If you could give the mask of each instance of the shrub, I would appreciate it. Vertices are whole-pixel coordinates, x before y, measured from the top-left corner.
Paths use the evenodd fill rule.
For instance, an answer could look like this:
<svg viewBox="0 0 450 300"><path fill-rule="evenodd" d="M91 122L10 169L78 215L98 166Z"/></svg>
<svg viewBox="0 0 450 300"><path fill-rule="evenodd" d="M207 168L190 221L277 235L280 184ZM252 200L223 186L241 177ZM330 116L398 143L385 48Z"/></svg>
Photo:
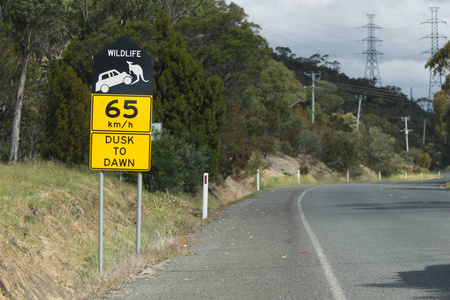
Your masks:
<svg viewBox="0 0 450 300"><path fill-rule="evenodd" d="M428 153L424 152L423 154L422 152L416 160L416 164L421 167L424 168L429 169L431 165L432 160L430 155Z"/></svg>
<svg viewBox="0 0 450 300"><path fill-rule="evenodd" d="M301 175L308 175L309 173L309 167L305 166L300 166L300 171Z"/></svg>
<svg viewBox="0 0 450 300"><path fill-rule="evenodd" d="M152 143L152 159L151 180L150 189L163 191L168 190L174 193L180 192L182 190L191 193L195 193L202 182L202 173L208 171L208 150L203 146L199 145L195 146L186 142L183 138L174 137L166 133L156 135L155 139Z"/></svg>

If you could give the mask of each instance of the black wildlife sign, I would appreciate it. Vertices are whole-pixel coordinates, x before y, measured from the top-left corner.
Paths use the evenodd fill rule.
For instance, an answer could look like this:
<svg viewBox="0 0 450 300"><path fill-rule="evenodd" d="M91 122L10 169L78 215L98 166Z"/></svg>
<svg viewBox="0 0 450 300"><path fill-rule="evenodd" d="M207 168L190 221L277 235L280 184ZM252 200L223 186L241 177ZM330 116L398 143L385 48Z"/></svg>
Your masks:
<svg viewBox="0 0 450 300"><path fill-rule="evenodd" d="M122 36L94 56L93 63L92 93L101 94L121 94L144 95L153 95L153 58L138 46L126 36Z"/></svg>

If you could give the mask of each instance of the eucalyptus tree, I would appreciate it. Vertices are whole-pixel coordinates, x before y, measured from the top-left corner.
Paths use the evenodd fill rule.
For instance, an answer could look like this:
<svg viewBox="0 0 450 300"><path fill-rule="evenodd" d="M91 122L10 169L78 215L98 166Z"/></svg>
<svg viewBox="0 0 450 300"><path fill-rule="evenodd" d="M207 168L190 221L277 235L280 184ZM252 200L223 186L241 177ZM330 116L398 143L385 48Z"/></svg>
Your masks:
<svg viewBox="0 0 450 300"><path fill-rule="evenodd" d="M19 48L21 55L21 59L20 76L17 88L11 134L9 152L9 163L14 163L18 160L18 156L23 98L30 60L33 54L38 58L47 57L49 60L57 52L61 50L60 45L64 42L63 10L63 0L10 0L5 3L3 7L3 17L4 23L9 24L11 28L18 40Z"/></svg>

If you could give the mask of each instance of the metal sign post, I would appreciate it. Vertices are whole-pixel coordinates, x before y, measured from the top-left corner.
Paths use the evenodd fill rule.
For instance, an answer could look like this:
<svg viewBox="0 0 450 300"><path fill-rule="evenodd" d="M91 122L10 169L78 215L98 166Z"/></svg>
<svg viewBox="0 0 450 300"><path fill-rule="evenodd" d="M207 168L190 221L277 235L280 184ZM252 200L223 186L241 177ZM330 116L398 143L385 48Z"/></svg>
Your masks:
<svg viewBox="0 0 450 300"><path fill-rule="evenodd" d="M98 259L98 269L100 277L102 277L103 271L103 173L101 170L99 173L99 220L98 227L99 225L98 238L98 250L99 254Z"/></svg>
<svg viewBox="0 0 450 300"><path fill-rule="evenodd" d="M138 255L140 254L140 250L141 230L141 217L142 197L142 173L140 172L136 175L138 175L137 182L137 220L136 241L136 254Z"/></svg>

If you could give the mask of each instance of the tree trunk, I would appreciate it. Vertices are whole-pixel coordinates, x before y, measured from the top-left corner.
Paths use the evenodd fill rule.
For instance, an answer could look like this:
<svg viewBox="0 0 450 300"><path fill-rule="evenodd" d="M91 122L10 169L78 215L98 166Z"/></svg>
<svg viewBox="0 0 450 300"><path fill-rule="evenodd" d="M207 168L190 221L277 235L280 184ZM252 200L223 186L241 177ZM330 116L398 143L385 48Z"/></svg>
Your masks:
<svg viewBox="0 0 450 300"><path fill-rule="evenodd" d="M24 91L27 74L28 63L30 58L31 53L30 49L30 45L31 31L29 35L28 45L23 49L22 62L22 69L18 87L15 109L12 124L12 128L10 144L9 155L9 164L14 164L17 162L18 158L19 134L20 130L21 114L23 98Z"/></svg>
<svg viewBox="0 0 450 300"><path fill-rule="evenodd" d="M84 12L83 9L79 0L76 0L77 3L82 14L83 18L85 22L91 30L92 32L97 33L97 32L92 26L89 19L88 12L88 4L87 0L85 0L85 8Z"/></svg>

